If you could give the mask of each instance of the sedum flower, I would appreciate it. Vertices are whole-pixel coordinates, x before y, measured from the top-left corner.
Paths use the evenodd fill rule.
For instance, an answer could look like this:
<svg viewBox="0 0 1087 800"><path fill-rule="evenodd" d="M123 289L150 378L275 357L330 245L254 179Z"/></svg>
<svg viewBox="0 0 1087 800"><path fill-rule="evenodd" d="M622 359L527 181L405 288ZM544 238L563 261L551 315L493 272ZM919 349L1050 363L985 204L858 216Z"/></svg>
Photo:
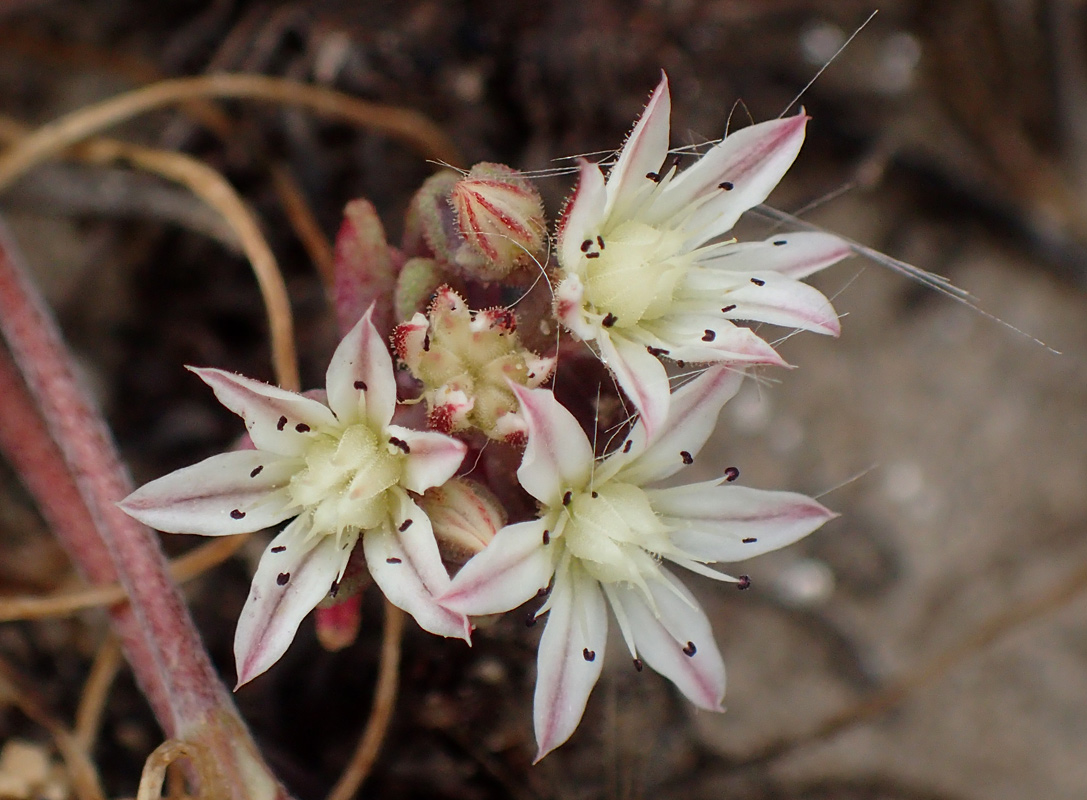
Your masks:
<svg viewBox="0 0 1087 800"><path fill-rule="evenodd" d="M487 548L463 567L440 602L457 612L479 616L509 610L552 588L538 615L550 612L539 646L534 718L539 760L574 732L604 660L609 604L638 671L645 663L671 680L698 707L721 711L726 673L706 616L695 599L664 564L668 562L719 580L747 582L715 571L708 564L739 561L787 545L812 532L834 515L807 496L728 485L739 474L730 469L722 479L670 488L653 488L649 485L672 476L694 460L710 435L721 407L737 390L743 375L718 365L674 393L661 435L649 440L644 423L637 423L624 443L608 457L595 461L592 446L572 415L547 391L515 387L528 428L528 443L518 474L519 482L540 504L539 518L503 527Z"/></svg>
<svg viewBox="0 0 1087 800"><path fill-rule="evenodd" d="M664 75L605 180L599 166L582 160L578 188L568 205L558 238L558 259L561 282L556 289L555 312L561 323L580 339L595 342L600 355L640 413L652 436L667 412L669 384L660 356L693 363L785 364L771 346L748 328L736 326L731 320L752 320L837 335L840 323L828 299L798 280L850 254L846 243L825 233L782 234L761 242L721 241L744 212L763 201L792 164L802 144L807 118L803 115L757 124L728 135L690 167L677 174L676 161L668 164L670 99Z"/></svg>
<svg viewBox="0 0 1087 800"><path fill-rule="evenodd" d="M416 431L392 424L397 395L391 356L371 320L373 306L336 349L326 375L327 403L216 369L193 369L213 390L221 403L244 419L255 449L220 454L142 486L120 504L127 513L158 530L215 536L252 532L294 518L272 541L263 554L238 623L234 645L240 686L266 670L286 651L302 619L330 593L335 594L355 545L361 540L370 573L390 601L414 616L423 629L445 636L469 637L467 618L440 606L434 600L449 584L428 517L413 497L452 478L467 448L459 441L437 433Z"/></svg>
<svg viewBox="0 0 1087 800"><path fill-rule="evenodd" d="M423 385L423 397L428 407L428 425L446 434L476 427L492 439L516 444L524 442L524 424L517 412L518 402L511 388L511 383L535 388L547 380L555 366L555 358L542 358L521 346L516 330L516 316L508 309L498 308L472 312L459 295L447 285L437 291L427 316L418 313L410 320L397 326L392 337L394 351Z"/></svg>

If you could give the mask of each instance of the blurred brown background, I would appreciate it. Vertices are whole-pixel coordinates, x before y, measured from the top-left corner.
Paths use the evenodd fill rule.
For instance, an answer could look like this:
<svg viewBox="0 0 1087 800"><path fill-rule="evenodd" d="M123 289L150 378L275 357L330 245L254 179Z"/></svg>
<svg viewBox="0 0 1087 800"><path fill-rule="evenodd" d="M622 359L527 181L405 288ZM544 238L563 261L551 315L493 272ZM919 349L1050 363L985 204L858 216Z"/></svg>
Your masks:
<svg viewBox="0 0 1087 800"><path fill-rule="evenodd" d="M474 649L409 632L399 710L366 796L398 798L746 798L750 800L1080 800L1087 796L1087 593L1078 594L1087 546L1087 7L1071 0L890 0L800 100L813 119L803 154L770 202L826 227L949 278L975 294L981 307L1065 353L1058 356L963 306L858 258L815 279L845 316L841 341L800 335L782 347L798 369L749 386L722 416L718 453L751 485L821 494L843 517L795 548L745 565L755 584L745 595L699 584L731 673L727 715L696 714L654 673L634 674L625 657L608 666L575 739L533 769L530 713L536 635L515 615L479 636ZM874 9L855 0L692 0L509 2L178 2L9 0L0 4L0 114L32 125L162 77L226 70L288 76L424 111L441 124L467 156L536 171L555 166L552 158L616 148L664 68L673 86L673 145L705 142L734 124L776 117ZM221 221L183 191L142 174L54 162L20 181L0 202L111 421L138 480L152 477L224 447L240 429L182 364L212 365L272 378L262 308L249 270ZM310 258L288 223L272 171L287 169L330 237L346 201L364 195L378 204L395 241L406 199L431 168L396 141L292 110L231 101L232 135L224 142L180 110L151 113L113 133L138 142L193 153L224 172L257 211L286 274L297 318L304 385L316 386L335 341L334 324ZM323 654L306 625L286 659L237 697L273 765L300 799L322 797L341 770L369 708L379 637L380 604L369 596L361 641L344 653ZM70 718L105 628L97 614L0 627L0 656L29 677L53 712ZM75 583L74 575L7 467L0 470L0 582L7 593L42 593ZM94 754L112 796L133 794L143 760L162 737L128 676L116 684ZM254 563L242 557L187 587L195 615L227 681L234 677L229 643ZM905 680L900 702L830 735L804 738L824 721ZM0 739L49 740L16 711L0 707ZM571 178L541 182L550 211L557 211ZM777 755L745 764L771 744L802 739ZM192 544L172 536L172 553Z"/></svg>

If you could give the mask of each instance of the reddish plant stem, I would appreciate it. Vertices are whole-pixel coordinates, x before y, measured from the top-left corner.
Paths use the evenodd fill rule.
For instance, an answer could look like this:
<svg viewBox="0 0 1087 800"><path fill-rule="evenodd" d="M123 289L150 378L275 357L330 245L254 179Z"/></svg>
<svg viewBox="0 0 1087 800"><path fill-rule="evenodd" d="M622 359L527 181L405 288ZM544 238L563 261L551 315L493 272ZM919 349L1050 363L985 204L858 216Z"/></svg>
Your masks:
<svg viewBox="0 0 1087 800"><path fill-rule="evenodd" d="M168 736L202 743L234 796L269 796L282 792L259 756L230 698L208 658L186 608L167 571L167 563L154 533L119 510L115 504L132 490L132 483L115 449L105 423L79 385L55 322L26 276L9 233L0 226L0 328L25 383L25 392L8 368L0 394L0 418L14 412L28 427L3 426L3 444L74 560L94 583L117 578L126 590L130 604L113 615L134 671ZM41 415L34 413L28 399L34 400Z"/></svg>

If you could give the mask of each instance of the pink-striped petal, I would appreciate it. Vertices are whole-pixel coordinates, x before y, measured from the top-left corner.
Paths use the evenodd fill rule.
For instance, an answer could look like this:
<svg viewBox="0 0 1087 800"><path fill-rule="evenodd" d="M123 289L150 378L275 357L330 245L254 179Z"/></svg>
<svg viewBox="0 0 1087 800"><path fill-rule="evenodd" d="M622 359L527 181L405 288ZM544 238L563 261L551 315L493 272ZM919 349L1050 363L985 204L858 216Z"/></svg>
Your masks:
<svg viewBox="0 0 1087 800"><path fill-rule="evenodd" d="M265 671L280 658L290 645L302 620L329 592L345 568L357 536L350 536L338 544L336 537L306 537L308 520L301 518L275 537L264 552L253 580L249 596L239 618L234 644L239 687Z"/></svg>
<svg viewBox="0 0 1087 800"><path fill-rule="evenodd" d="M715 642L709 621L694 596L669 572L662 568L660 578L671 586L656 582L649 585L656 609L656 614L639 590L628 586L615 585L611 595L618 599L626 616L638 655L647 665L673 682L690 701L700 708L721 712L726 682L724 664Z"/></svg>
<svg viewBox="0 0 1087 800"><path fill-rule="evenodd" d="M328 407L315 400L264 383L216 369L188 367L212 388L220 403L243 418L255 448L286 456L301 456L312 440L320 431L339 428L337 421Z"/></svg>
<svg viewBox="0 0 1087 800"><path fill-rule="evenodd" d="M607 611L599 584L574 563L570 564L556 576L547 623L539 645L537 663L537 679L534 698L534 725L538 749L536 762L567 740L573 733L581 719L590 693L599 677L604 659L607 634Z"/></svg>
<svg viewBox="0 0 1087 800"><path fill-rule="evenodd" d="M717 366L711 368L676 391L672 396L669 414L657 438L650 437L648 446L617 473L616 479L636 485L643 485L670 477L696 458L715 428L718 415L724 404L736 394L743 380L743 373L727 366Z"/></svg>
<svg viewBox="0 0 1087 800"><path fill-rule="evenodd" d="M423 630L442 636L470 640L471 625L464 615L445 608L438 604L433 593L428 590L397 533L391 529L368 530L363 537L363 547L368 567L373 578L389 601L412 616Z"/></svg>
<svg viewBox="0 0 1087 800"><path fill-rule="evenodd" d="M335 352L326 373L326 383L329 405L344 427L366 419L373 428L380 430L390 423L396 405L396 387L391 356L384 340L372 323L374 309L372 305L340 343Z"/></svg>
<svg viewBox="0 0 1087 800"><path fill-rule="evenodd" d="M604 214L606 218L623 205L626 199L644 189L654 181L651 174L659 181L659 172L667 156L669 143L670 99L667 77L663 72L661 80L651 96L642 114L623 145L616 163L612 166L607 179L607 189L608 199Z"/></svg>
<svg viewBox="0 0 1087 800"><path fill-rule="evenodd" d="M647 351L644 345L616 333L603 331L597 340L602 361L609 368L623 392L633 405L649 435L654 436L668 412L670 389L667 373L659 358Z"/></svg>
<svg viewBox="0 0 1087 800"><path fill-rule="evenodd" d="M407 455L404 464L404 472L399 485L420 495L432 487L441 485L454 476L460 467L467 449L464 443L452 437L430 431L422 431L391 425L384 429L387 436L396 440Z"/></svg>
<svg viewBox="0 0 1087 800"><path fill-rule="evenodd" d="M738 365L763 365L785 367L789 366L770 345L749 328L735 325L718 314L689 313L672 315L643 325L640 335L654 348L658 348L672 360L696 364L715 363L732 363Z"/></svg>
<svg viewBox="0 0 1087 800"><path fill-rule="evenodd" d="M578 186L565 207L558 231L558 254L560 265L566 272L579 275L583 274L583 254L581 247L589 231L595 230L602 221L607 198L604 176L599 167L583 159L579 159L580 172Z"/></svg>
<svg viewBox="0 0 1087 800"><path fill-rule="evenodd" d="M726 245L718 252L700 261L707 266L734 273L773 272L798 280L834 264L853 254L850 246L843 240L831 234L820 232L795 232L779 234L760 242L745 242Z"/></svg>
<svg viewBox="0 0 1087 800"><path fill-rule="evenodd" d="M693 202L710 194L710 199L702 203L684 226L697 241L706 241L729 231L744 212L764 201L793 163L803 143L807 116L796 116L760 123L730 134L689 168L680 173L666 188L652 209L653 221L667 220Z"/></svg>
<svg viewBox="0 0 1087 800"><path fill-rule="evenodd" d="M709 294L719 301L723 316L729 319L751 320L837 336L841 333L839 319L829 300L814 287L775 272L749 272L739 284L732 273L703 269L688 275L688 289L695 293Z"/></svg>
<svg viewBox="0 0 1087 800"><path fill-rule="evenodd" d="M498 531L493 540L480 552L469 560L454 577L448 591L438 599L445 607L470 615L481 615L505 612L521 605L547 588L555 568L555 554L562 545L551 543L547 520L539 519L507 526Z"/></svg>
<svg viewBox="0 0 1087 800"><path fill-rule="evenodd" d="M698 559L709 562L736 562L784 547L810 534L837 515L809 497L790 492L760 490L743 486L721 485L719 481L670 488L647 490L651 505L667 524L675 528L671 540L681 550Z"/></svg>
<svg viewBox="0 0 1087 800"><path fill-rule="evenodd" d="M558 506L566 490L583 487L588 481L592 468L594 456L592 448L577 420L556 399L550 390L537 389L533 390L510 384L520 402L521 413L528 431L528 443L517 475L522 487L545 506Z"/></svg>
<svg viewBox="0 0 1087 800"><path fill-rule="evenodd" d="M245 450L216 455L196 464L168 474L141 487L118 504L126 513L151 527L164 532L221 535L248 533L272 526L299 513L299 508L292 503L287 486L291 478L302 466L301 459L283 458L261 450Z"/></svg>

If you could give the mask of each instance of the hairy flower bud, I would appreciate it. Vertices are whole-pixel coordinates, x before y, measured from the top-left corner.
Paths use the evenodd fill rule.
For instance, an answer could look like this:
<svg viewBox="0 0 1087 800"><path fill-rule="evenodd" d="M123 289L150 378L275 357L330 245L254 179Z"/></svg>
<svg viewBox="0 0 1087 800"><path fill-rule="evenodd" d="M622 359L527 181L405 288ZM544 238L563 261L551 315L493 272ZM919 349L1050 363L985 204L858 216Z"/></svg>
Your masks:
<svg viewBox="0 0 1087 800"><path fill-rule="evenodd" d="M495 533L506 524L505 510L497 499L485 486L464 478L453 478L442 485L428 490L419 501L419 505L428 513L443 560L461 565L489 544Z"/></svg>
<svg viewBox="0 0 1087 800"><path fill-rule="evenodd" d="M475 165L466 176L452 187L450 201L455 214L457 229L464 242L456 254L457 264L483 279L499 279L516 267L531 263L543 248L545 231L545 220L540 196L534 186L525 178L507 166L486 162Z"/></svg>
<svg viewBox="0 0 1087 800"><path fill-rule="evenodd" d="M472 312L459 295L446 285L437 291L427 317L418 313L410 320L396 327L392 339L397 356L423 384L423 396L428 406L428 424L440 432L450 433L476 426L490 438L511 443L524 443L524 424L518 414L518 402L510 387L510 382L532 388L537 387L549 377L555 365L555 358L541 358L521 345L515 329L516 320L513 312L501 308Z"/></svg>

